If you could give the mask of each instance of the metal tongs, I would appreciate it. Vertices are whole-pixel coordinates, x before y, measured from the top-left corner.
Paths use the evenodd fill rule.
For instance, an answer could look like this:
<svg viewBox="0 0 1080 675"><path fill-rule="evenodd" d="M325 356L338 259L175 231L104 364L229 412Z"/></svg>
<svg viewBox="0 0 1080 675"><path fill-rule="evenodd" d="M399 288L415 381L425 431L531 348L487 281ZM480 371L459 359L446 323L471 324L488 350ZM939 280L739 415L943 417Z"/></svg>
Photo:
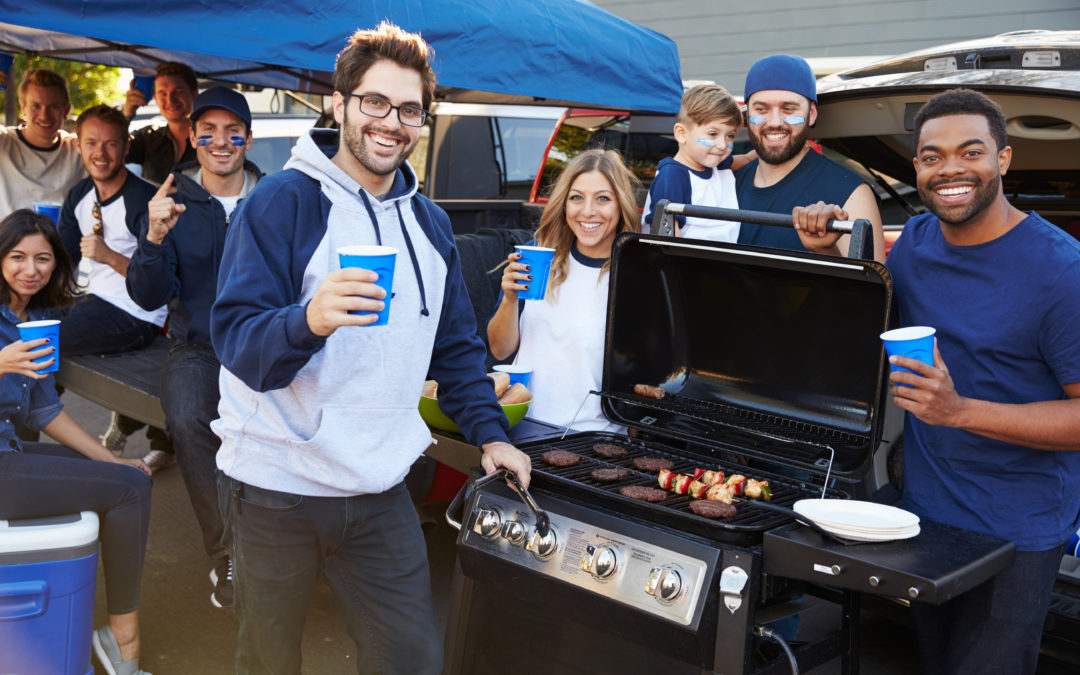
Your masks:
<svg viewBox="0 0 1080 675"><path fill-rule="evenodd" d="M531 511L535 519L537 534L545 538L550 530L550 520L545 511L541 510L526 488L522 485L514 473L501 468L492 473L475 479L470 479L454 498L448 507L446 513L446 521L457 530L461 530L461 522L454 519L453 515L472 494L476 490L496 479L502 477Z"/></svg>

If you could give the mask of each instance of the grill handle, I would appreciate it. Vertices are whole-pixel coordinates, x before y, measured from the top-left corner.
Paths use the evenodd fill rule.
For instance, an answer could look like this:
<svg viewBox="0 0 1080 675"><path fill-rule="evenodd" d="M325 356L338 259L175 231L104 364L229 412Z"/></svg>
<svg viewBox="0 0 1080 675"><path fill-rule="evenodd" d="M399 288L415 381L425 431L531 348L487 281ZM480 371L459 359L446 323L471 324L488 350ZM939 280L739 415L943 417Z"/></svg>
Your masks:
<svg viewBox="0 0 1080 675"><path fill-rule="evenodd" d="M526 488L522 486L514 473L505 469L500 469L492 473L478 478L471 477L454 498L448 506L445 516L448 524L460 531L462 522L454 517L475 490L500 477L506 479L508 484L519 496L523 502L533 513L535 520L537 533L542 537L546 537L550 529L550 520L545 511L541 510Z"/></svg>
<svg viewBox="0 0 1080 675"><path fill-rule="evenodd" d="M664 236L674 236L675 215L755 224L790 228L795 226L792 216L783 214L685 204L673 203L668 200L661 200L655 204L654 213L655 233ZM825 231L845 233L852 235L848 257L873 260L873 244L872 227L868 220L860 219L852 221L829 220Z"/></svg>

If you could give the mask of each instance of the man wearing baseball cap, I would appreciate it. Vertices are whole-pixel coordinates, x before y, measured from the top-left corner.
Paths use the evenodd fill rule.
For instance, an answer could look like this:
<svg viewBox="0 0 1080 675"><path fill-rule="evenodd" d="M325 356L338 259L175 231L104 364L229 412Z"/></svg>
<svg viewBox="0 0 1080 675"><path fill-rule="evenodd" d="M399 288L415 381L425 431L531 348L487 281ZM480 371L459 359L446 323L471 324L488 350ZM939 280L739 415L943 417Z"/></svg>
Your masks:
<svg viewBox="0 0 1080 675"><path fill-rule="evenodd" d="M735 172L737 197L740 209L793 214L795 209L819 201L836 206L834 218L843 220L863 218L869 220L873 227L874 257L884 263L884 237L876 197L871 187L858 176L814 151L807 144L811 128L817 120L816 80L809 65L802 57L780 54L763 58L754 63L747 75L743 94L747 105L748 135L759 158ZM811 234L800 230L741 223L739 243L846 256L849 236L832 233Z"/></svg>
<svg viewBox="0 0 1080 675"><path fill-rule="evenodd" d="M202 533L206 551L215 565L210 576L215 588L210 599L216 607L232 607L232 566L222 539L223 527L216 495L215 458L220 442L208 425L217 415L219 362L211 344L209 322L228 222L238 203L249 194L263 173L244 157L252 142L251 114L245 97L225 87L213 87L195 98L191 115L191 145L196 148L197 161L178 165L156 192L141 223L139 243L128 267L127 286L129 294L142 308L169 305L169 336L176 340L162 373L161 398L168 432Z"/></svg>

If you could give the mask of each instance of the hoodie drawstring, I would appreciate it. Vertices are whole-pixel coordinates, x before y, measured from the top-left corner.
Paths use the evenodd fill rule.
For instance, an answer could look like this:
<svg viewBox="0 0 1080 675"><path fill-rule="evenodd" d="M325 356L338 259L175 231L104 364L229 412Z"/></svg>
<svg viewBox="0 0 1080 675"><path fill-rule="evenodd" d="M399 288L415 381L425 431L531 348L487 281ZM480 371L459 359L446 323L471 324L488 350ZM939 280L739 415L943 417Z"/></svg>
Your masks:
<svg viewBox="0 0 1080 675"><path fill-rule="evenodd" d="M395 205L401 229L410 257L418 285L419 289L421 304L421 314L428 317L430 314L426 304L426 294L419 264L401 212L400 205L400 201L395 201Z"/></svg>
<svg viewBox="0 0 1080 675"><path fill-rule="evenodd" d="M431 316L426 304L426 294L419 263L402 215L400 207L400 201L394 201L401 229L410 258L419 289L421 304L421 316ZM370 201L365 191L361 189L359 193L367 210L375 231L377 243L382 246L381 235L378 220Z"/></svg>

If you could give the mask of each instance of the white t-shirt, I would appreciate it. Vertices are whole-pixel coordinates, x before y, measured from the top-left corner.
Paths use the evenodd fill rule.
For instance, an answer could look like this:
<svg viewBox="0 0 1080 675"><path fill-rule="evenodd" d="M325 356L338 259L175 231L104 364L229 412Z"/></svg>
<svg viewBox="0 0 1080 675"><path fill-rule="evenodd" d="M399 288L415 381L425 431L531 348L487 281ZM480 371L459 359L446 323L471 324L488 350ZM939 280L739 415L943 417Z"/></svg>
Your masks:
<svg viewBox="0 0 1080 675"><path fill-rule="evenodd" d="M241 197L238 195L227 197L212 195L215 199L221 203L225 210L226 220L230 218L232 213L236 207Z"/></svg>
<svg viewBox="0 0 1080 675"><path fill-rule="evenodd" d="M528 413L529 417L560 426L572 425L575 430L619 432L623 428L605 419L601 409L601 398L587 392L601 390L609 274L600 270L606 259L587 258L575 250L571 250L567 279L556 289L548 289L544 301L525 301L519 320L520 344L514 364L532 367L529 385L534 397ZM575 421L574 416L584 401L584 405Z"/></svg>
<svg viewBox="0 0 1080 675"><path fill-rule="evenodd" d="M22 138L16 127L0 127L0 217L4 217L19 208L31 208L34 202L52 202L61 205L73 186L87 175L77 148L75 135L60 131L58 143L50 148L42 149L31 146ZM9 87L9 95L14 89Z"/></svg>

